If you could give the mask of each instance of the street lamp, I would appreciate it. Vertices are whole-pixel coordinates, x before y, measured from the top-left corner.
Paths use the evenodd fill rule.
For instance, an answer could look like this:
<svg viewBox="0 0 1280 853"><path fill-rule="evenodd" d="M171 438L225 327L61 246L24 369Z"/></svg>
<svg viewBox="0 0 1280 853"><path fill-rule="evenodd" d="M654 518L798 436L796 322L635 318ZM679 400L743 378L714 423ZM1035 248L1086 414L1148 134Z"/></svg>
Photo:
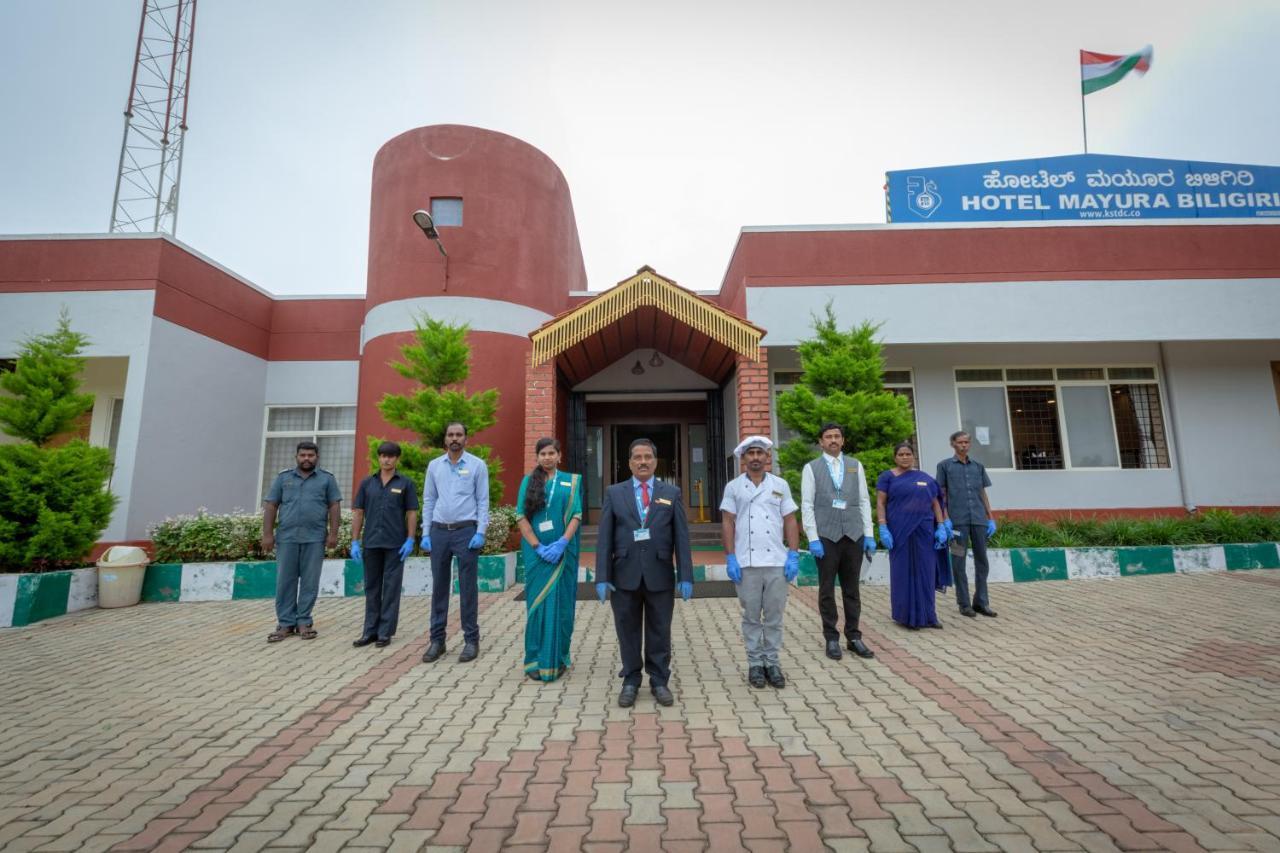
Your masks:
<svg viewBox="0 0 1280 853"><path fill-rule="evenodd" d="M439 233L429 212L423 209L417 209L412 215L413 222L421 229L425 236L434 242L444 259L443 263L444 269L443 285L442 290L447 291L448 285L448 266L449 256L440 238Z"/></svg>
<svg viewBox="0 0 1280 853"><path fill-rule="evenodd" d="M443 256L447 257L447 253L440 238L439 233L435 226L432 218L429 212L422 209L418 209L412 215L413 220L428 238L435 242L440 252Z"/></svg>

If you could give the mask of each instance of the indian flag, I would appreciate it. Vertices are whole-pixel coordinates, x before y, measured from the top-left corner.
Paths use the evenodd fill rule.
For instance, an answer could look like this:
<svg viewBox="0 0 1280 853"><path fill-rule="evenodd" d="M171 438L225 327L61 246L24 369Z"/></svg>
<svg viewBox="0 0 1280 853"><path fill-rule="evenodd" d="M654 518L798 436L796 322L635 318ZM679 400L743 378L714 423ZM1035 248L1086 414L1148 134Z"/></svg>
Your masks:
<svg viewBox="0 0 1280 853"><path fill-rule="evenodd" d="M1141 77L1150 69L1154 51L1150 44L1139 51L1128 55L1114 55L1080 50L1082 93L1086 95L1108 87L1119 82L1133 70Z"/></svg>

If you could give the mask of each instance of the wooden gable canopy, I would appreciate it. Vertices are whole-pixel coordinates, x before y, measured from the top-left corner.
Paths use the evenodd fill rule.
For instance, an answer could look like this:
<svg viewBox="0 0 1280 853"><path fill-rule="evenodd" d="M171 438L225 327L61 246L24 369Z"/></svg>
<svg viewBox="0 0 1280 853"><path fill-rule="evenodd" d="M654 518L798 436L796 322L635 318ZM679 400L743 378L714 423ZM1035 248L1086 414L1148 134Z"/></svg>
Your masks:
<svg viewBox="0 0 1280 853"><path fill-rule="evenodd" d="M737 355L759 361L762 329L665 278L646 265L632 277L541 326L530 334L534 366L554 358L570 383L575 385L636 349L653 348L713 381L723 382L732 371Z"/></svg>

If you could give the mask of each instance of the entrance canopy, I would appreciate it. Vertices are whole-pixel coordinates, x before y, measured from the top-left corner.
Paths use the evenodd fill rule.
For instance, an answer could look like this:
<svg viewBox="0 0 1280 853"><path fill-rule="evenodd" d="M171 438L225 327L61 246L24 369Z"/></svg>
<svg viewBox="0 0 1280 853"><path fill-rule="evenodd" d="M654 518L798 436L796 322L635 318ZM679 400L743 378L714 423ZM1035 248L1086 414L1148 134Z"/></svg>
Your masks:
<svg viewBox="0 0 1280 853"><path fill-rule="evenodd" d="M737 356L758 360L764 330L659 275L646 265L637 274L541 326L531 334L533 366L541 365L553 359L572 387L636 349L654 349L713 381L723 383L733 371Z"/></svg>

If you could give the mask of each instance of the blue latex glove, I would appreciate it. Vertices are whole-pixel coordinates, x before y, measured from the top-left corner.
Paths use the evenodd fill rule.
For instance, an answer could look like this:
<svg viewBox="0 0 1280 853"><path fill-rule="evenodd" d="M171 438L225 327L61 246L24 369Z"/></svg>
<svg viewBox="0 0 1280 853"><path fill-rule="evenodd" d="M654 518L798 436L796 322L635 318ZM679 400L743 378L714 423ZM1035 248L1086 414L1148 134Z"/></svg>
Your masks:
<svg viewBox="0 0 1280 853"><path fill-rule="evenodd" d="M432 549L429 535L424 534L421 538L419 545L421 549L424 553L430 553Z"/></svg>
<svg viewBox="0 0 1280 853"><path fill-rule="evenodd" d="M814 539L809 542L809 552L817 559L821 559L825 557L825 551L820 539Z"/></svg>
<svg viewBox="0 0 1280 853"><path fill-rule="evenodd" d="M569 543L566 539L562 538L550 543L547 547L550 558L547 562L555 563L559 563Z"/></svg>
<svg viewBox="0 0 1280 853"><path fill-rule="evenodd" d="M552 546L549 544L540 544L534 549L540 560L550 563L554 562L552 555Z"/></svg>
<svg viewBox="0 0 1280 853"><path fill-rule="evenodd" d="M414 538L410 535L401 546L398 553L401 561L405 560L412 553L414 545Z"/></svg>
<svg viewBox="0 0 1280 853"><path fill-rule="evenodd" d="M485 540L485 536L483 533L477 532L471 539L468 545L469 550L477 550L483 547Z"/></svg>
<svg viewBox="0 0 1280 853"><path fill-rule="evenodd" d="M876 543L874 537L869 536L864 538L864 550L868 556L874 556L877 549Z"/></svg>
<svg viewBox="0 0 1280 853"><path fill-rule="evenodd" d="M997 525L995 519L988 519L987 523L986 532L988 538L994 536L997 530Z"/></svg>
<svg viewBox="0 0 1280 853"><path fill-rule="evenodd" d="M598 582L596 585L596 592L601 603L605 602L608 591L616 591L616 588L611 583L605 582Z"/></svg>
<svg viewBox="0 0 1280 853"><path fill-rule="evenodd" d="M683 581L678 583L678 587L682 600L687 601L692 597L693 591L693 583L689 581Z"/></svg>
<svg viewBox="0 0 1280 853"><path fill-rule="evenodd" d="M942 523L945 527L947 531L947 535L948 539L952 538L954 534L954 527L952 522L950 518L946 518Z"/></svg>
<svg viewBox="0 0 1280 853"><path fill-rule="evenodd" d="M792 550L788 552L786 560L784 564L784 574L785 580L789 583L796 580L799 574L800 569L799 562L799 551Z"/></svg>
<svg viewBox="0 0 1280 853"><path fill-rule="evenodd" d="M878 528L881 542L884 548L892 550L893 546L893 538L886 524L880 524Z"/></svg>
<svg viewBox="0 0 1280 853"><path fill-rule="evenodd" d="M350 551L351 555L351 559L362 563L362 548L359 540L352 540Z"/></svg>
<svg viewBox="0 0 1280 853"><path fill-rule="evenodd" d="M740 563L736 555L731 554L727 556L727 573L730 580L736 584L741 582L742 578L742 573Z"/></svg>
<svg viewBox="0 0 1280 853"><path fill-rule="evenodd" d="M939 522L936 526L934 536L934 546L936 550L940 550L946 547L949 539L948 532L945 524Z"/></svg>

